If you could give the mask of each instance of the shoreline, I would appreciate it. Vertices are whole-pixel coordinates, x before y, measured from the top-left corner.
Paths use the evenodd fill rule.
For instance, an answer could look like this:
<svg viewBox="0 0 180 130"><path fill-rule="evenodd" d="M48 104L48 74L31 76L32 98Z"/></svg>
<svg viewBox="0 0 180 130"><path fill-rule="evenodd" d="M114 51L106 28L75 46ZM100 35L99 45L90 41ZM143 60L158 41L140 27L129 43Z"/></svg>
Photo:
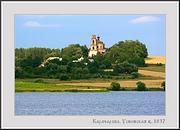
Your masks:
<svg viewBox="0 0 180 130"><path fill-rule="evenodd" d="M81 88L78 86L73 86L74 87L78 87L76 88L71 89L67 88L72 86L66 86L67 87L66 89L52 88L46 89L48 88L30 88L32 87L26 88L21 88L23 89L16 88L15 90L16 94L18 91L18 93L25 92L74 92L72 93L81 92L101 92L99 93L104 92L109 92L114 91L109 88L96 88L92 89L92 88L89 89ZM116 92L120 91L123 92L127 91L127 92L131 91L144 92L155 92L162 91L162 92L165 91L161 88L147 88L147 90L143 91L139 91L135 89L137 88L122 88Z"/></svg>
<svg viewBox="0 0 180 130"><path fill-rule="evenodd" d="M112 81L106 81L105 79L103 83L102 81L104 80L98 81L95 80L93 83L93 80L89 80L89 84L87 81L85 82L82 81L77 83L77 82L70 81L71 82L67 83L69 81L64 82L60 81L56 79L40 80L33 80L35 79L27 80L22 80L18 79L20 80L15 80L15 92L109 92L114 90L111 90L110 85ZM137 90L136 89L136 83L138 80L137 81L131 80L125 80L127 81L121 80L117 80L118 83L119 81L121 88L120 86L120 90L117 91L139 91ZM147 90L144 91L150 92L149 91L153 92L153 91L157 92L158 91L164 91L164 90L161 86L160 88L160 83L163 81L147 80L140 80L143 82L148 86L146 86ZM156 84L158 83L159 85Z"/></svg>

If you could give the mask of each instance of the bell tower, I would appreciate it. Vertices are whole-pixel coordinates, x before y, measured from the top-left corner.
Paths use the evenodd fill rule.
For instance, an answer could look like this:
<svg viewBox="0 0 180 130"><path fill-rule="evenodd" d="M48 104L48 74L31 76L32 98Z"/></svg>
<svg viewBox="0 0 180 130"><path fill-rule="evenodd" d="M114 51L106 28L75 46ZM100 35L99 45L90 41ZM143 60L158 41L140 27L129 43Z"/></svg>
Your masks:
<svg viewBox="0 0 180 130"><path fill-rule="evenodd" d="M97 50L97 48L96 45L97 47L97 42L96 35L92 35L91 42L91 50Z"/></svg>

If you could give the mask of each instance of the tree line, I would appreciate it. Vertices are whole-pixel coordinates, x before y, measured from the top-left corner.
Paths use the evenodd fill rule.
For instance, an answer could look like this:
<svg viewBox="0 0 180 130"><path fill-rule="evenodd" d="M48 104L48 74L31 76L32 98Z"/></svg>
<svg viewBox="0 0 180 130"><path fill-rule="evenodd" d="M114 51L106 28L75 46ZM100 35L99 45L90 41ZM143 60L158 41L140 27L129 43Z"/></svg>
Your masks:
<svg viewBox="0 0 180 130"><path fill-rule="evenodd" d="M130 40L125 41L121 41L113 45L112 47L108 48L106 53L102 55L98 53L95 57L89 58L88 55L89 49L85 45L83 46L79 44L71 44L66 47L61 49L39 48L15 48L15 77L18 78L58 78L62 80L73 79L77 79L100 78L134 78L138 77L138 66L145 66L145 59L148 55L146 45L137 40L136 41ZM63 60L54 59L47 62L44 67L39 67L48 57L59 57ZM80 57L84 57L81 61L77 62L72 62L80 58Z"/></svg>

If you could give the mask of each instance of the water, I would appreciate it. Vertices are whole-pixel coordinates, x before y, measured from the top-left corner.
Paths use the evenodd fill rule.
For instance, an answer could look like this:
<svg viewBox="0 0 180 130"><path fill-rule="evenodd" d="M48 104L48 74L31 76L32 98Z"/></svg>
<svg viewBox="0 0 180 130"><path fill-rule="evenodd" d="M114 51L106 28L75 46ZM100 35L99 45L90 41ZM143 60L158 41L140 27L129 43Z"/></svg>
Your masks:
<svg viewBox="0 0 180 130"><path fill-rule="evenodd" d="M98 93L62 93L51 93L43 92L41 93L36 92L32 93L16 93L15 102L15 114L18 115L90 115L88 116L95 115L165 115L165 92L112 92L102 93L104 92Z"/></svg>

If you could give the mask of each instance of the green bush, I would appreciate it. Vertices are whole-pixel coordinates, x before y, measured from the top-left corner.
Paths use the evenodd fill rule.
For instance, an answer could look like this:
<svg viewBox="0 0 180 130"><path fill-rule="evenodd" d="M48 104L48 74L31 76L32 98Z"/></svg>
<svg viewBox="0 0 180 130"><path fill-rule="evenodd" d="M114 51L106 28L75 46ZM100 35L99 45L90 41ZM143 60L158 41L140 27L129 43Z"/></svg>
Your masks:
<svg viewBox="0 0 180 130"><path fill-rule="evenodd" d="M163 88L164 92L165 90L165 85Z"/></svg>
<svg viewBox="0 0 180 130"><path fill-rule="evenodd" d="M134 64L129 63L126 61L127 62L120 63L115 65L113 69L115 74L120 74L118 73L123 74L131 74L133 72L138 72L138 67Z"/></svg>
<svg viewBox="0 0 180 130"><path fill-rule="evenodd" d="M111 85L111 90L115 91L119 91L120 89L120 84L116 82L112 82Z"/></svg>
<svg viewBox="0 0 180 130"><path fill-rule="evenodd" d="M137 87L137 89L136 87L137 91L146 91L147 89L145 83L144 83L140 81L136 83Z"/></svg>
<svg viewBox="0 0 180 130"><path fill-rule="evenodd" d="M164 64L160 63L155 64L158 66L162 66Z"/></svg>
<svg viewBox="0 0 180 130"><path fill-rule="evenodd" d="M138 76L140 75L136 72L132 72L131 75L133 79L140 77Z"/></svg>
<svg viewBox="0 0 180 130"><path fill-rule="evenodd" d="M60 80L68 80L69 78L69 76L65 74L61 75L60 76Z"/></svg>
<svg viewBox="0 0 180 130"><path fill-rule="evenodd" d="M121 88L121 91L126 91L126 88L122 87L124 88Z"/></svg>
<svg viewBox="0 0 180 130"><path fill-rule="evenodd" d="M164 81L161 83L161 87L164 87L165 85L165 81Z"/></svg>
<svg viewBox="0 0 180 130"><path fill-rule="evenodd" d="M162 86L164 91L165 91L165 81L164 80L161 84L161 88Z"/></svg>

